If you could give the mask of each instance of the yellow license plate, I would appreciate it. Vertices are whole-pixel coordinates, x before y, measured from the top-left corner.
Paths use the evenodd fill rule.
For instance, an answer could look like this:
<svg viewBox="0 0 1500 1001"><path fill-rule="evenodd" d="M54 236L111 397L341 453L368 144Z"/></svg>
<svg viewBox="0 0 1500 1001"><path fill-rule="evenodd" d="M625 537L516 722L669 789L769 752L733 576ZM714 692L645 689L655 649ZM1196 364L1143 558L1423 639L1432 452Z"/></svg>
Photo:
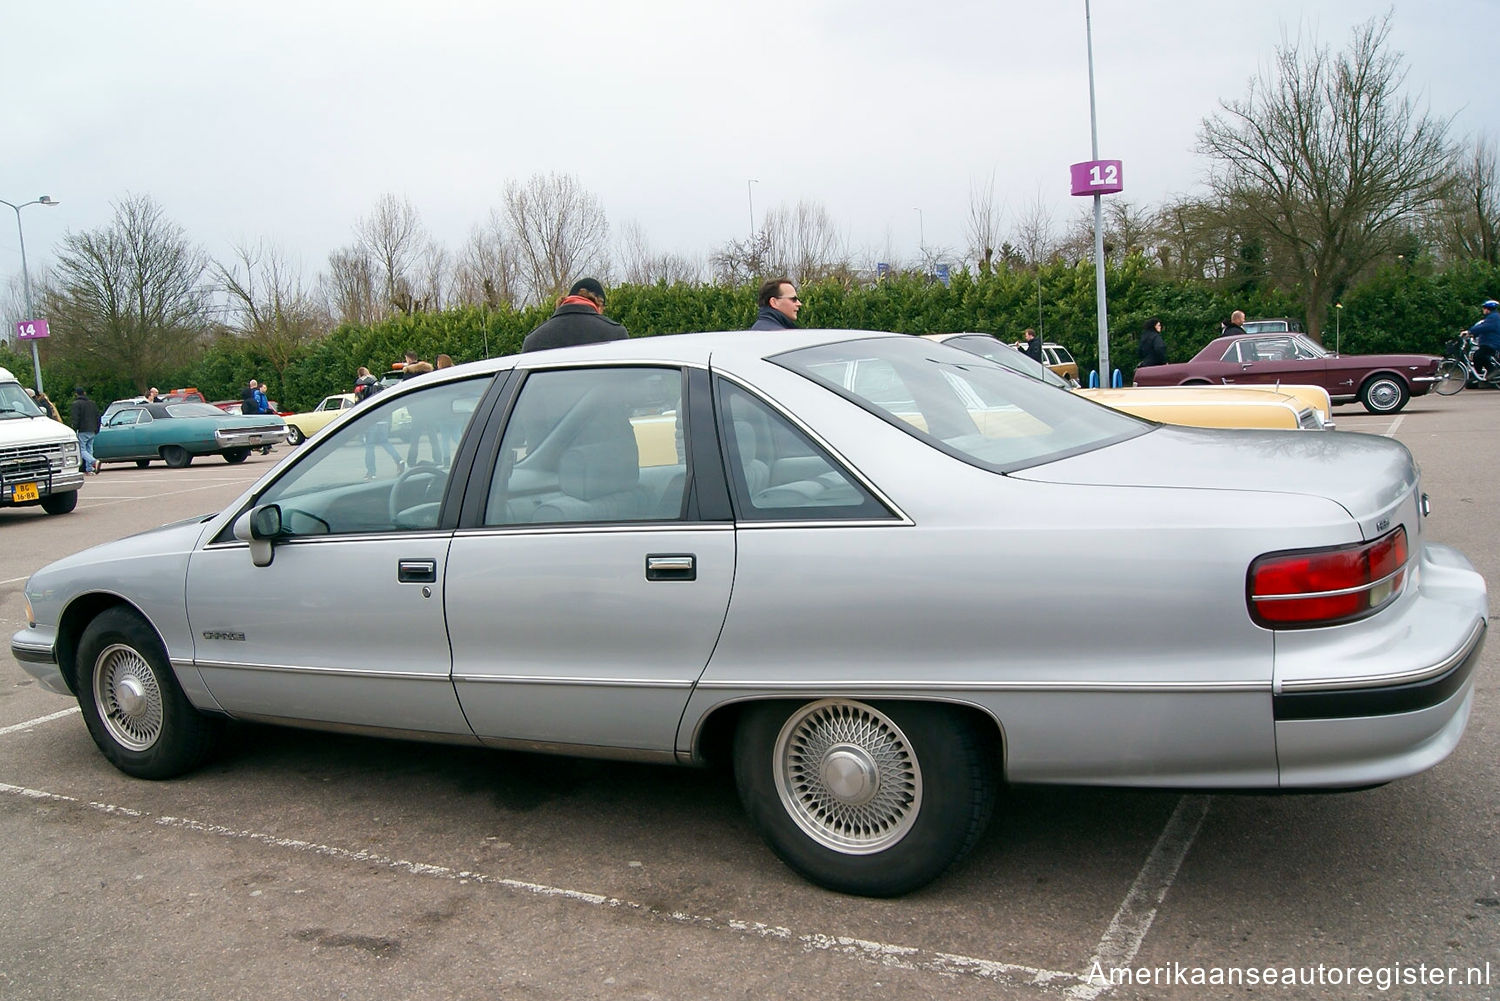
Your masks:
<svg viewBox="0 0 1500 1001"><path fill-rule="evenodd" d="M39 497L38 485L34 482L19 483L14 486L13 495L13 501L20 502L37 500Z"/></svg>

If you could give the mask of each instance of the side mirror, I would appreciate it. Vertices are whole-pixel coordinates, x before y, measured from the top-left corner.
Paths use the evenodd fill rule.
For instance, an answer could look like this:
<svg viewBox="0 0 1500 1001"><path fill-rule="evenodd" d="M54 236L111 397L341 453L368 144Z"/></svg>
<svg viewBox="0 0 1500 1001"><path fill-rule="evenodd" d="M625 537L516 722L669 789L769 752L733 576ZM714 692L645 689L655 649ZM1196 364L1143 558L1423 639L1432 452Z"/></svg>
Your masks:
<svg viewBox="0 0 1500 1001"><path fill-rule="evenodd" d="M233 533L236 538L249 544L253 564L258 567L270 566L274 558L274 541L282 535L282 525L281 510L278 505L270 504L253 508L238 518L233 526Z"/></svg>

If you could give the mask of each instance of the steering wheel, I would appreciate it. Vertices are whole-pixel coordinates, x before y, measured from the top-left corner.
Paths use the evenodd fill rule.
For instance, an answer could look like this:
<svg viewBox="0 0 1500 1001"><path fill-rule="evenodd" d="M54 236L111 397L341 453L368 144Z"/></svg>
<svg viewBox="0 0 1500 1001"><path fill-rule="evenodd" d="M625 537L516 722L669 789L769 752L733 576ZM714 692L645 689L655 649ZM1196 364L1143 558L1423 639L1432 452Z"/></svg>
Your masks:
<svg viewBox="0 0 1500 1001"><path fill-rule="evenodd" d="M412 506L401 502L401 494L405 486L412 481L420 479L427 481L422 486L422 493L419 502L424 499L434 483L440 486L445 481L447 474L441 467L429 462L422 462L409 467L400 473L393 483L388 499L388 514L392 525L397 524L400 512Z"/></svg>

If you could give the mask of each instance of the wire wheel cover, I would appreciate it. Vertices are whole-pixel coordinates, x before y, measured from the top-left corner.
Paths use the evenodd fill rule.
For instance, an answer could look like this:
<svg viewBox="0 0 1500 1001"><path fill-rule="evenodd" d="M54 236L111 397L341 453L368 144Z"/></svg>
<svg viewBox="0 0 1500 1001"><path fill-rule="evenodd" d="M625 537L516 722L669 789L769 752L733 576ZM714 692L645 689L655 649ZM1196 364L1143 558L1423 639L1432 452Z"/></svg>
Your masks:
<svg viewBox="0 0 1500 1001"><path fill-rule="evenodd" d="M826 700L803 707L786 722L777 738L774 762L777 791L786 810L802 830L822 846L847 854L870 854L889 849L907 835L919 814L922 795L921 768L906 736L892 720L867 704L841 700Z"/></svg>
<svg viewBox="0 0 1500 1001"><path fill-rule="evenodd" d="M99 716L112 738L129 750L138 752L149 749L161 736L164 723L162 694L150 665L137 651L127 645L112 644L99 654L94 673L94 696Z"/></svg>

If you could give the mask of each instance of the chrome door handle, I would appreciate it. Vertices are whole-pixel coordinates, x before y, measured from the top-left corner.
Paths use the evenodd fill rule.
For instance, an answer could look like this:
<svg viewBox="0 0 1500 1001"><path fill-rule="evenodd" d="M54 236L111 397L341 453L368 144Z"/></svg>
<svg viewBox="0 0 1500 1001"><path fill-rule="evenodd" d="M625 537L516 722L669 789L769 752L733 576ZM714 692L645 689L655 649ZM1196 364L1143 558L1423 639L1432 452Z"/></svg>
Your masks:
<svg viewBox="0 0 1500 1001"><path fill-rule="evenodd" d="M651 581L692 581L696 579L696 558L694 554L648 554L646 558L646 580Z"/></svg>
<svg viewBox="0 0 1500 1001"><path fill-rule="evenodd" d="M405 583L420 583L429 584L436 583L436 561L429 559L425 560L417 559L403 559L398 561L398 582Z"/></svg>

